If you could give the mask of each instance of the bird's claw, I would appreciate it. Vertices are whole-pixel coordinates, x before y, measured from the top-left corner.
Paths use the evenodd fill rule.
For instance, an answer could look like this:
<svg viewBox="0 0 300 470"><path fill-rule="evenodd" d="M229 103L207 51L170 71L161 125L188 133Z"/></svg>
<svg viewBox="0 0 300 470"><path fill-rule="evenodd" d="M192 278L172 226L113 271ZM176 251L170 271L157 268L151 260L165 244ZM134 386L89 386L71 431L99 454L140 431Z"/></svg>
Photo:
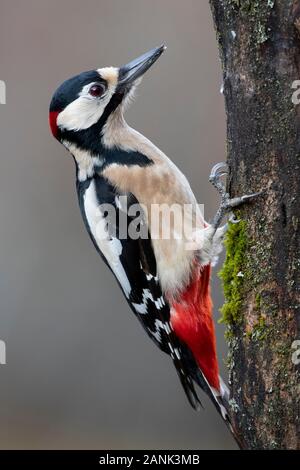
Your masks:
<svg viewBox="0 0 300 470"><path fill-rule="evenodd" d="M240 205L244 203L246 203L250 201L263 193L264 192L257 192L247 195L243 195L243 196L230 199L229 196L230 195L224 195L225 199L226 199L225 206L226 206L230 209L231 209Z"/></svg>
<svg viewBox="0 0 300 470"><path fill-rule="evenodd" d="M263 193L264 192L257 192L252 194L240 196L241 197L230 198L229 194L226 192L226 188L224 182L222 181L222 177L228 174L228 167L226 163L222 162L217 164L213 167L210 175L209 180L217 190L221 196L221 203L219 208L214 218L213 217L212 225L216 231L220 225L223 218L226 214L231 212L232 209L250 201ZM232 213L229 219L230 223L238 223L239 221Z"/></svg>
<svg viewBox="0 0 300 470"><path fill-rule="evenodd" d="M212 184L222 196L226 191L225 185L222 180L222 177L227 175L228 173L228 166L225 162L221 162L217 164L212 168L209 178L209 180Z"/></svg>
<svg viewBox="0 0 300 470"><path fill-rule="evenodd" d="M229 222L233 224L235 224L239 223L241 219L236 218L236 217L234 213L231 213L229 217Z"/></svg>
<svg viewBox="0 0 300 470"><path fill-rule="evenodd" d="M226 162L220 162L216 164L215 164L212 169L210 175L210 181L221 176L228 174L228 166Z"/></svg>

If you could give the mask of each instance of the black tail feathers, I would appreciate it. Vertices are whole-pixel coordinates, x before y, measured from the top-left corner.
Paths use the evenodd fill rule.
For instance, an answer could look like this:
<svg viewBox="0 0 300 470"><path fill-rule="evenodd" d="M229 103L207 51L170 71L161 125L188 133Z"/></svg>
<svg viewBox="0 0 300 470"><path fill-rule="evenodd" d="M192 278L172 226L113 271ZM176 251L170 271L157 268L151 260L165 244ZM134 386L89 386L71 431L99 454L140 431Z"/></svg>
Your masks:
<svg viewBox="0 0 300 470"><path fill-rule="evenodd" d="M193 408L197 411L201 408L203 408L202 404L196 392L193 380L183 369L179 368L176 367L177 372L182 385L187 397L189 402Z"/></svg>

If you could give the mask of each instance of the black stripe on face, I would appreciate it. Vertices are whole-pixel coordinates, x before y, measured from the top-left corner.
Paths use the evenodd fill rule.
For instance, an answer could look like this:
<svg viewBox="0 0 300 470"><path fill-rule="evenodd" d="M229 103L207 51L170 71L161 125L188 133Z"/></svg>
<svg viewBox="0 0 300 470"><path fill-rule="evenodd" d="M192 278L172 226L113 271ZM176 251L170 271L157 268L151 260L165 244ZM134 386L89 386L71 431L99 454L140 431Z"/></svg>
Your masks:
<svg viewBox="0 0 300 470"><path fill-rule="evenodd" d="M75 144L82 150L90 151L94 155L102 155L105 150L101 140L101 136L102 130L108 118L117 108L122 101L125 94L115 93L112 97L109 102L106 106L99 120L93 125L86 129L76 130L78 131L64 129L60 130L60 140L66 140Z"/></svg>

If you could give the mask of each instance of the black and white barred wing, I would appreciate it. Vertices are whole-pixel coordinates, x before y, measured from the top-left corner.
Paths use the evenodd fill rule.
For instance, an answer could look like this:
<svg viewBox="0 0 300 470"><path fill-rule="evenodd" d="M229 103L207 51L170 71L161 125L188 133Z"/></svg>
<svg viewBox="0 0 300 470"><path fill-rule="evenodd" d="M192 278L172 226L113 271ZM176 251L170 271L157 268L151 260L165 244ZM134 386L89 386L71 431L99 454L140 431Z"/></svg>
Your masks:
<svg viewBox="0 0 300 470"><path fill-rule="evenodd" d="M133 204L140 207L136 199L131 195L121 195L100 175L84 183L78 183L78 192L81 209L87 229L97 250L115 276L126 298L132 309L141 322L148 334L165 352L169 352L168 337L171 331L169 323L170 315L170 309L162 293L156 271L156 261L143 217L138 218L137 212L135 217L128 215ZM140 221L135 225L135 232L129 232L130 227L136 220Z"/></svg>
<svg viewBox="0 0 300 470"><path fill-rule="evenodd" d="M170 307L162 292L157 272L156 261L147 227L143 215L134 217L130 215L130 206L139 204L133 195L120 195L102 176L97 176L83 187L78 187L80 205L86 225L95 247L115 276L130 306L151 339L165 352L171 356L189 400L194 407L198 406L199 402L193 386L192 380L186 371L182 359L182 346L171 327L170 320ZM126 231L132 224L136 224L134 233Z"/></svg>

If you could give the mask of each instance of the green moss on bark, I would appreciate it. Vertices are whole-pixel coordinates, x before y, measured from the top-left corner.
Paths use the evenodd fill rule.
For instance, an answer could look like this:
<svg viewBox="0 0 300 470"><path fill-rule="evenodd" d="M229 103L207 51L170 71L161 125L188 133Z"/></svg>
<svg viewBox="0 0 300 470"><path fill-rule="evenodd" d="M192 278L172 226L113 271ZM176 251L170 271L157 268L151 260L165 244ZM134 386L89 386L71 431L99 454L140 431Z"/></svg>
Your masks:
<svg viewBox="0 0 300 470"><path fill-rule="evenodd" d="M247 225L245 221L241 221L236 224L229 223L229 228L225 238L226 256L225 262L219 274L223 284L225 298L225 302L221 310L222 317L221 317L220 321L228 325L236 324L241 320L240 316L242 300L242 293L245 273L243 271L245 264L244 255L246 251L247 243Z"/></svg>

